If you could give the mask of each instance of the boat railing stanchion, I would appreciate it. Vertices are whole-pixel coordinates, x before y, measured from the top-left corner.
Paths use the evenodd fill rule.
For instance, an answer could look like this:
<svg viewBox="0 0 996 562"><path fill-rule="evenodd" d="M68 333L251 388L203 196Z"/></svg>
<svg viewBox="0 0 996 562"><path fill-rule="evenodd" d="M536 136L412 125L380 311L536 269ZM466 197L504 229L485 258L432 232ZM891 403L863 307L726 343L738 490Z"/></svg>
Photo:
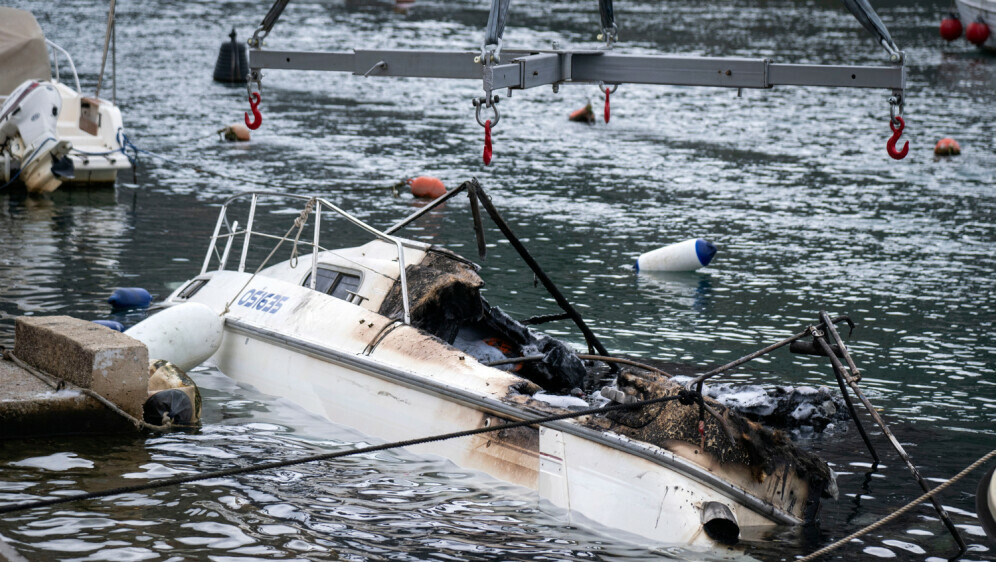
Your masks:
<svg viewBox="0 0 996 562"><path fill-rule="evenodd" d="M60 74L58 64L58 53L63 54L66 58L74 77L75 86L78 93L82 94L82 90L80 84L77 70L70 54L63 48L47 39L44 41L53 49L53 53L55 53L56 71L56 80L60 82L59 77Z"/></svg>
<svg viewBox="0 0 996 562"><path fill-rule="evenodd" d="M827 353L834 368L834 374L836 379L844 401L859 433L867 448L872 457L875 466L880 465L880 459L859 417L847 390L846 382L842 373L842 367L838 369L840 363L833 351L829 346L823 347L824 341L825 333L816 326L810 326L809 332L825 353ZM824 329L828 331L833 326L832 322L824 321Z"/></svg>
<svg viewBox="0 0 996 562"><path fill-rule="evenodd" d="M820 333L819 337L814 334L815 341L829 358L838 378L846 383L862 403L873 420L883 432L896 452L906 465L921 488L925 492L930 492L931 489L910 459L908 454L893 434L884 420L871 403L864 395L857 383L844 367L834 353L824 334ZM967 546L960 534L947 513L935 497L931 497L930 501L944 524L958 545L959 551L951 560L955 560L967 551ZM820 318L826 330L831 336L834 342L843 350L844 346L842 341L827 313L821 310ZM847 397L846 388L841 387L846 401ZM855 416L856 425L860 428L860 424Z"/></svg>
<svg viewBox="0 0 996 562"><path fill-rule="evenodd" d="M253 193L251 199L249 214L247 220L243 245L242 252L238 269L238 272L244 272L246 263L254 220L255 213L258 197L258 193Z"/></svg>
<svg viewBox="0 0 996 562"><path fill-rule="evenodd" d="M315 215L315 221L313 237L313 246L311 272L309 286L310 289L315 290L317 285L317 275L318 255L320 244L321 213L323 205L320 200L316 206Z"/></svg>
<svg viewBox="0 0 996 562"><path fill-rule="evenodd" d="M430 202L422 208L383 231L387 235L392 235L399 230L431 211L444 202L467 189L470 181L463 183L455 189L451 190Z"/></svg>
<svg viewBox="0 0 996 562"><path fill-rule="evenodd" d="M208 269L210 265L210 261L213 253L217 254L217 250L216 246L220 230L225 218L227 211L227 203L220 211L211 239L202 267L200 274L203 275Z"/></svg>
<svg viewBox="0 0 996 562"><path fill-rule="evenodd" d="M219 271L223 270L227 262L234 239L236 235L239 224L239 221L234 221L230 228L230 232L226 235L226 241L225 248L221 257L218 269Z"/></svg>

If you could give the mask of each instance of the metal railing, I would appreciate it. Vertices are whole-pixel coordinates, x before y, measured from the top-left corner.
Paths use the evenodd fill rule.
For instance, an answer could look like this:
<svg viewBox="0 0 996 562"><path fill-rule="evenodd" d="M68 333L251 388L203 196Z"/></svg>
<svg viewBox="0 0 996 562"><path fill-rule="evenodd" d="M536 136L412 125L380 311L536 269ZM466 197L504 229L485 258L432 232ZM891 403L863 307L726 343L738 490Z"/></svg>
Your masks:
<svg viewBox="0 0 996 562"><path fill-rule="evenodd" d="M52 50L53 67L55 71L55 80L60 81L60 74L59 53L62 53L66 58L72 71L76 89L78 93L82 94L82 92L78 75L75 65L69 53L64 49L58 45L47 39L44 41Z"/></svg>
<svg viewBox="0 0 996 562"><path fill-rule="evenodd" d="M252 236L286 242L312 248L312 258L310 282L310 288L315 290L316 284L319 252L329 250L320 245L321 216L323 210L339 215L347 221L375 237L396 246L398 258L400 287L404 312L404 323L410 325L410 312L404 253L404 242L367 224L324 199L317 197L258 191L239 194L231 197L222 205L202 267L201 274L205 274L211 266L212 257L216 257L219 263L217 270L225 270L233 242L237 236L244 236L242 250L237 271L244 272ZM282 235L275 235L254 230L257 203L260 197L273 197L313 202L315 215L313 241L309 242ZM228 211L232 202L250 198L250 206L244 229L240 230L238 220L230 223L228 219ZM225 239L224 249L219 253L218 241ZM222 233L223 225L228 232ZM265 266L265 261L260 267Z"/></svg>

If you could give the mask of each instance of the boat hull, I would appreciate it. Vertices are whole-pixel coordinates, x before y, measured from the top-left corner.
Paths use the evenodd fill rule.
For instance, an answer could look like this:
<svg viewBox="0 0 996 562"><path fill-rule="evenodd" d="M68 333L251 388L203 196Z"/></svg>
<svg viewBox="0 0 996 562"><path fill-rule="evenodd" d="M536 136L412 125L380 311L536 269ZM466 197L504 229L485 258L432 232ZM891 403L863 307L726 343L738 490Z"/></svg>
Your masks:
<svg viewBox="0 0 996 562"><path fill-rule="evenodd" d="M208 271L177 289L165 302L167 306L190 302L203 303L225 320L221 344L211 360L227 375L269 394L284 397L333 422L389 442L471 430L563 413L565 409L537 399L538 384L521 376L479 363L472 355L392 316L391 286L401 265L390 257L396 246L380 242L358 247L324 252L310 267L287 261L252 275L243 271ZM717 519L747 535L780 524L797 525L814 518L827 483L823 476L810 473L802 456L757 452L761 462L716 445L715 422L707 422L706 434L711 440L703 452L697 436L689 441L681 430L665 430L651 438L627 432L635 427L598 415L437 441L410 448L417 453L442 456L462 466L535 491L541 504L557 506L570 524L591 522L621 530L651 543L716 546L716 540L729 541L709 531ZM310 288L312 272L334 267L357 269L351 291L335 297L338 285L327 284L321 291ZM425 262L429 249L406 242L404 262L412 268ZM692 410L674 402L667 415L656 414L655 420L691 420ZM413 282L413 301L420 307L432 292L427 285Z"/></svg>
<svg viewBox="0 0 996 562"><path fill-rule="evenodd" d="M991 32L989 37L985 43L979 47L990 52L996 52L996 1L988 0L955 0L956 5L962 22L966 26L980 18L990 26Z"/></svg>
<svg viewBox="0 0 996 562"><path fill-rule="evenodd" d="M715 487L722 475L702 471L698 475L679 472L674 465L681 464L692 474L700 470L675 455L654 447L612 438L570 424L550 424L555 427L523 428L431 443L408 448L415 453L437 455L448 459L462 467L482 471L496 478L537 491L539 497L564 510L562 514L570 524L583 524L587 521L621 529L657 543L714 546L715 542L703 533L701 507L712 500L729 506L744 532L781 524L800 524L802 520L768 505L729 485L725 491ZM538 416L483 397L468 396L456 390L418 383L403 372L350 357L246 323L228 321L222 345L213 360L224 373L263 392L287 398L312 413L388 442L478 428ZM711 475L714 482L700 481ZM769 484L779 486L776 477Z"/></svg>

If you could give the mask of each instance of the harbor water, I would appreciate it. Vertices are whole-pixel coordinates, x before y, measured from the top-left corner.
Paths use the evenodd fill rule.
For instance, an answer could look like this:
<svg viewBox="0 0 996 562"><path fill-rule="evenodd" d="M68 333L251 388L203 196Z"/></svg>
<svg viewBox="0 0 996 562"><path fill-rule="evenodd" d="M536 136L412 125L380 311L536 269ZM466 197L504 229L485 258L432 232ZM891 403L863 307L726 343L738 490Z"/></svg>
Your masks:
<svg viewBox="0 0 996 562"><path fill-rule="evenodd" d="M792 87L745 91L624 85L612 96L611 123L568 123L567 114L591 101L600 117L603 97L593 85L536 88L502 98L491 167L481 165L483 134L470 104L481 83L267 70L263 80L263 126L244 144L220 142L216 131L248 110L245 88L211 81L215 58L232 25L245 40L269 8L267 1L118 2L116 95L130 140L142 150L135 175L124 173L115 189L65 189L43 198L0 192L0 344L11 345L15 316L63 314L135 324L146 312L112 313L105 300L115 287L147 287L159 299L199 272L220 203L231 194L256 189L320 195L382 228L420 207L407 193L394 197L389 186L416 175L438 176L450 187L476 176L536 258L576 305L611 352L709 367L727 362L814 323L820 310L852 316L857 325L848 342L864 375L862 386L931 484L939 484L996 446L996 61L961 41L946 45L936 31L949 3L931 0L873 2L910 62L905 121L911 154L900 162L887 156L889 91ZM854 426L798 438L834 465L841 498L826 501L818 528L780 528L728 551L708 552L636 542L619 530L572 520L531 493L429 455L398 450L14 514L0 520L2 538L29 560L629 560L659 558L793 560L886 516L921 492L879 431L871 432L885 463L874 469ZM192 372L205 398L202 430L161 436L66 437L0 442L0 503L99 490L162 476L201 472L374 443L375 439L304 413L290 403L239 385L209 365ZM838 1L618 0L619 52L761 57L788 63L885 65L887 56ZM479 49L489 1L419 0L406 11L385 0L292 1L266 42L266 48L296 50L406 48ZM505 47L597 48L597 2L523 0L511 3ZM86 92L97 82L107 5L89 0L14 0L12 6L33 11L48 38L71 52ZM837 560L943 560L955 546L927 503L832 555ZM519 318L557 310L512 249L492 228L482 269L488 300ZM835 387L826 360L782 351L736 371L724 382ZM468 204L460 196L404 232L477 259ZM636 273L631 266L642 252L690 238L706 238L719 248L710 266L695 273ZM942 493L941 500L970 547L965 560L996 560L996 549L973 514L978 473ZM959 140L962 156L937 159L931 147L945 135ZM580 348L584 339L565 322L545 328ZM337 243L361 242L363 236L344 225L332 226ZM270 208L265 219L289 226L297 209Z"/></svg>

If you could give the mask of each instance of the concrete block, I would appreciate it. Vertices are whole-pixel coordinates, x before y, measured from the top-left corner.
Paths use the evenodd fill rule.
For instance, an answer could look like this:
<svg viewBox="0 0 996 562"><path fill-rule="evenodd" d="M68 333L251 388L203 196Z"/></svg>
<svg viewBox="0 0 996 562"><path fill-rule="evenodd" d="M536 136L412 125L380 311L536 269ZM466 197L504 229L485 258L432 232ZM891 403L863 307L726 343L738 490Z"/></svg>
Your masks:
<svg viewBox="0 0 996 562"><path fill-rule="evenodd" d="M78 389L72 388L56 391L28 372L10 361L0 360L0 440L44 435L108 433L134 431L134 426L98 402L82 394Z"/></svg>
<svg viewBox="0 0 996 562"><path fill-rule="evenodd" d="M148 353L145 345L129 336L94 323L66 316L20 317L16 319L14 355L29 365L83 388L89 388L105 397L133 416L141 419L143 404L147 396L149 373Z"/></svg>

